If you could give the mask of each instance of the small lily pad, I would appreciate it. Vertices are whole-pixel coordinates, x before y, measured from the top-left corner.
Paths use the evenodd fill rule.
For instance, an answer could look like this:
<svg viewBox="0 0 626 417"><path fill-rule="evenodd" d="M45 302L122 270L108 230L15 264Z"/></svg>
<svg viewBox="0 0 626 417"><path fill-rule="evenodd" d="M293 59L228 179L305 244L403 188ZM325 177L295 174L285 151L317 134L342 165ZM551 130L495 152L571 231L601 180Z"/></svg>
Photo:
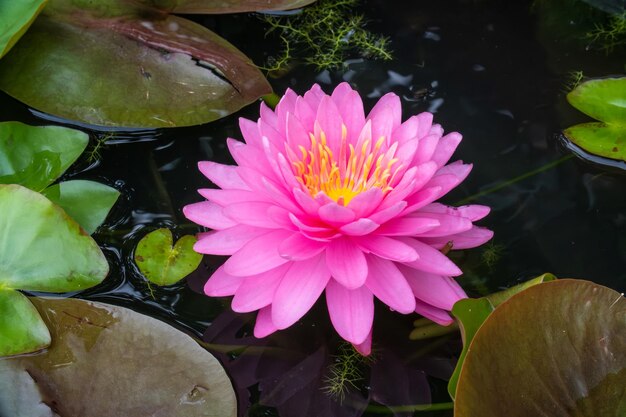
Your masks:
<svg viewBox="0 0 626 417"><path fill-rule="evenodd" d="M121 307L75 299L39 299L32 299L51 332L53 342L49 349L40 354L0 360L0 416L51 417L55 416L74 417L146 416L165 417L236 417L236 400L230 380L217 360L187 335L160 321Z"/></svg>
<svg viewBox="0 0 626 417"><path fill-rule="evenodd" d="M0 122L0 184L19 184L37 191L41 191L55 180L69 168L83 152L88 143L88 135L78 130L54 126L31 126L18 122Z"/></svg>
<svg viewBox="0 0 626 417"><path fill-rule="evenodd" d="M173 247L173 239L171 231L165 228L160 228L149 233L140 240L135 251L134 259L142 274L151 282L160 286L174 284L194 271L199 265L203 256L192 249L197 240L194 236L188 235L179 239Z"/></svg>
<svg viewBox="0 0 626 417"><path fill-rule="evenodd" d="M558 280L529 288L512 297L497 308L481 326L472 341L461 371L456 392L455 417L520 417L533 416L572 417L623 416L626 409L626 301L622 294L591 282L579 280Z"/></svg>
<svg viewBox="0 0 626 417"><path fill-rule="evenodd" d="M626 77L620 78L607 78L590 80L582 83L566 96L570 104L582 112L602 122L580 124L569 128L564 131L565 137L573 143L588 152L595 155L616 160L626 161Z"/></svg>
<svg viewBox="0 0 626 417"><path fill-rule="evenodd" d="M50 333L36 309L26 297L18 291L7 289L0 289L0 355L13 355L37 351L47 347L51 341Z"/></svg>
<svg viewBox="0 0 626 417"><path fill-rule="evenodd" d="M79 180L72 180L53 185L44 190L43 194L54 203L62 208L89 234L93 234L98 227L103 223L112 207L117 200L120 194L116 189L93 181Z"/></svg>
<svg viewBox="0 0 626 417"><path fill-rule="evenodd" d="M0 0L0 58L6 54L26 31L44 7L48 0Z"/></svg>

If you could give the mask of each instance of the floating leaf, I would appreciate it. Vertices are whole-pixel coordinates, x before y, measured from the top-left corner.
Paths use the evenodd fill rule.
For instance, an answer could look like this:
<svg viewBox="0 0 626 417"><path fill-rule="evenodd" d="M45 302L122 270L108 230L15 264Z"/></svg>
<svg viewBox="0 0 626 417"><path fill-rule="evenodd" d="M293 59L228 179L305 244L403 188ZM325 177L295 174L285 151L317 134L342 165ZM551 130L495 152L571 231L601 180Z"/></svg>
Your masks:
<svg viewBox="0 0 626 417"><path fill-rule="evenodd" d="M93 181L77 180L63 182L50 186L42 193L50 200L65 210L67 214L80 224L83 229L89 234L93 234L98 227L103 223L112 207L115 203L120 193L116 189Z"/></svg>
<svg viewBox="0 0 626 417"><path fill-rule="evenodd" d="M59 177L81 155L88 143L88 137L85 133L72 129L54 126L31 126L18 122L0 122L0 184L19 184L37 191L41 191Z"/></svg>
<svg viewBox="0 0 626 417"><path fill-rule="evenodd" d="M49 345L51 340L49 331L35 308L26 297L17 291L8 289L0 289L0 356L11 355L34 352L43 349Z"/></svg>
<svg viewBox="0 0 626 417"><path fill-rule="evenodd" d="M224 0L220 1L210 0L175 0L174 4L170 10L174 13L231 13L276 10L286 10L300 8L316 1L314 0Z"/></svg>
<svg viewBox="0 0 626 417"><path fill-rule="evenodd" d="M0 415L9 416L49 417L54 416L78 417L141 416L193 417L199 416L236 417L236 399L229 379L217 360L190 337L158 320L134 312L125 308L75 299L32 299L51 332L54 343L42 354L0 360Z"/></svg>
<svg viewBox="0 0 626 417"><path fill-rule="evenodd" d="M514 295L526 289L539 284L556 280L556 277L552 274L546 273L537 277L501 291L476 299L466 299L458 301L453 307L452 314L456 318L460 328L463 341L463 349L458 359L457 364L448 384L448 392L451 398L455 399L459 375L464 361L473 339L478 330L494 309Z"/></svg>
<svg viewBox="0 0 626 417"><path fill-rule="evenodd" d="M34 291L64 292L84 289L100 283L108 273L108 263L95 241L81 230L79 225L60 208L38 193L17 185L0 185L0 240L0 288Z"/></svg>
<svg viewBox="0 0 626 417"><path fill-rule="evenodd" d="M0 58L6 54L26 31L44 7L48 0L0 0Z"/></svg>
<svg viewBox="0 0 626 417"><path fill-rule="evenodd" d="M569 128L564 131L566 138L579 147L592 154L612 159L626 161L626 77L620 78L610 78L589 80L580 84L566 96L572 106L603 123L589 123L577 125Z"/></svg>
<svg viewBox="0 0 626 417"><path fill-rule="evenodd" d="M476 333L462 368L456 393L455 417L520 417L546 415L554 417L570 417L623 416L626 409L626 301L622 295L610 289L587 281L573 280L558 280L529 288L506 301L493 312Z"/></svg>
<svg viewBox="0 0 626 417"><path fill-rule="evenodd" d="M173 247L173 238L170 229L161 228L149 233L141 239L137 246L134 259L142 274L151 282L161 286L174 284L197 269L202 259L202 255L193 250L193 246L197 240L194 236L187 235L179 239Z"/></svg>
<svg viewBox="0 0 626 417"><path fill-rule="evenodd" d="M58 116L97 125L132 127L171 127L201 124L226 116L271 91L269 84L257 67L243 54L222 38L205 28L188 20L166 14L173 10L184 12L214 11L215 1L148 1L112 0L100 2L53 0L18 44L0 65L0 88L28 105ZM266 8L272 4L261 2ZM303 2L286 2L293 5Z"/></svg>

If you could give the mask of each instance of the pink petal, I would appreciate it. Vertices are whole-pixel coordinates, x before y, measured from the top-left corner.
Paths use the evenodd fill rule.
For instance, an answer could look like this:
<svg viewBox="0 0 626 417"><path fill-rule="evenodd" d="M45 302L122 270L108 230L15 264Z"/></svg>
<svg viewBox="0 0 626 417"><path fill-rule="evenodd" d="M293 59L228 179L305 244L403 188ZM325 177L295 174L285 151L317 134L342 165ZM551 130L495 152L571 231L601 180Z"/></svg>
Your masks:
<svg viewBox="0 0 626 417"><path fill-rule="evenodd" d="M490 213L490 207L479 205L469 205L457 207L453 207L438 203L432 203L419 210L419 212L438 213L459 216L467 218L472 221L478 221Z"/></svg>
<svg viewBox="0 0 626 417"><path fill-rule="evenodd" d="M223 266L221 266L213 273L205 285L204 290L205 294L211 296L228 296L233 295L242 283L244 279L241 277L233 276L225 272Z"/></svg>
<svg viewBox="0 0 626 417"><path fill-rule="evenodd" d="M399 97L393 93L387 93L377 102L368 115L367 119L372 121L373 138L377 139L382 136L386 137L389 141L393 129L399 127L401 124L401 105Z"/></svg>
<svg viewBox="0 0 626 417"><path fill-rule="evenodd" d="M295 111L295 107L298 96L294 91L289 88L285 92L283 96L280 101L276 107L275 112L277 116L277 126L279 131L284 131L287 124L287 118L289 114L293 114Z"/></svg>
<svg viewBox="0 0 626 417"><path fill-rule="evenodd" d="M275 128L277 127L277 117L274 111L269 108L265 103L266 102L261 102L260 109L260 118L266 123Z"/></svg>
<svg viewBox="0 0 626 417"><path fill-rule="evenodd" d="M279 329L273 324L272 319L271 306L267 306L259 310L257 316L255 325L253 333L256 338L263 338L273 333Z"/></svg>
<svg viewBox="0 0 626 417"><path fill-rule="evenodd" d="M344 100L348 93L354 91L351 87L347 82L343 82L339 84L335 87L335 88L331 94L331 97L335 103L340 103Z"/></svg>
<svg viewBox="0 0 626 417"><path fill-rule="evenodd" d="M318 212L321 220L328 224L332 226L342 226L355 220L355 214L352 210L347 207L342 206L334 202L321 206Z"/></svg>
<svg viewBox="0 0 626 417"><path fill-rule="evenodd" d="M419 165L424 163L430 161L436 149L440 136L434 135L431 134L419 140L418 147L414 157L413 164L415 165Z"/></svg>
<svg viewBox="0 0 626 417"><path fill-rule="evenodd" d="M416 116L418 120L418 125L416 135L417 138L422 138L426 136L430 132L432 125L433 115L427 112L423 112Z"/></svg>
<svg viewBox="0 0 626 417"><path fill-rule="evenodd" d="M378 224L366 218L362 218L358 220L347 224L343 226L339 229L342 233L351 236L361 236L369 234L376 230L379 226Z"/></svg>
<svg viewBox="0 0 626 417"><path fill-rule="evenodd" d="M295 115L300 121L306 130L312 132L315 120L316 113L313 109L302 97L298 97L296 100ZM317 109L317 107L314 108Z"/></svg>
<svg viewBox="0 0 626 417"><path fill-rule="evenodd" d="M422 218L426 218L436 220L440 223L440 225L428 231L421 233L421 237L433 237L446 236L467 231L472 228L472 223L468 218L445 214L434 213L416 212L411 215L411 217Z"/></svg>
<svg viewBox="0 0 626 417"><path fill-rule="evenodd" d="M355 144L362 129L365 124L365 119L363 105L360 95L355 91L350 91L339 105L339 111L342 117L344 125L346 126L348 143Z"/></svg>
<svg viewBox="0 0 626 417"><path fill-rule="evenodd" d="M229 274L237 276L245 276L256 275L275 268L289 261L279 255L277 247L279 243L293 234L291 231L276 230L255 238L246 244L226 261L224 265L224 270Z"/></svg>
<svg viewBox="0 0 626 417"><path fill-rule="evenodd" d="M416 300L415 312L432 321L438 324L445 326L452 324L454 320L449 314L446 310L440 309L418 300Z"/></svg>
<svg viewBox="0 0 626 417"><path fill-rule="evenodd" d="M221 206L211 202L206 201L197 203L190 204L183 207L183 213L187 219L206 227L219 230L229 228L237 225L237 222L228 217L226 217Z"/></svg>
<svg viewBox="0 0 626 417"><path fill-rule="evenodd" d="M317 216L318 211L320 207L319 203L315 200L308 194L298 188L294 188L292 191L295 199L299 206L310 216Z"/></svg>
<svg viewBox="0 0 626 417"><path fill-rule="evenodd" d="M328 96L324 96L321 101L317 112L316 119L319 124L320 128L325 134L327 139L328 145L335 155L339 156L339 147L342 137L342 130L343 122L338 108L334 101Z"/></svg>
<svg viewBox="0 0 626 417"><path fill-rule="evenodd" d="M462 136L457 132L452 132L447 135L442 137L439 141L436 149L432 156L432 160L437 163L437 166L440 167L444 166L449 160L459 144L462 140Z"/></svg>
<svg viewBox="0 0 626 417"><path fill-rule="evenodd" d="M308 259L322 252L328 244L322 242L316 241L308 238L299 233L294 233L293 235L279 244L278 249L280 256L291 261L299 261Z"/></svg>
<svg viewBox="0 0 626 417"><path fill-rule="evenodd" d="M419 123L419 119L418 116L412 116L399 126L393 130L392 135L393 140L397 142L401 145L405 144L409 142L413 142L417 143L419 138L416 136Z"/></svg>
<svg viewBox="0 0 626 417"><path fill-rule="evenodd" d="M286 210L280 207L276 206L271 206L267 211L268 220L274 223L277 227L282 228L288 230L297 231L298 229L291 220L289 216L293 214Z"/></svg>
<svg viewBox="0 0 626 417"><path fill-rule="evenodd" d="M435 307L450 311L455 302L467 296L463 290L455 280L449 277L428 273L414 269L401 265L397 266L405 277L416 298Z"/></svg>
<svg viewBox="0 0 626 417"><path fill-rule="evenodd" d="M243 247L249 241L259 236L270 232L270 230L246 225L237 225L230 228L222 230L198 234L198 240L194 245L194 250L199 253L217 255L231 255Z"/></svg>
<svg viewBox="0 0 626 417"><path fill-rule="evenodd" d="M298 118L291 114L287 114L287 130L286 134L287 138L287 143L295 153L299 155L300 153L299 147L303 147L308 150L311 146L311 140L308 131L304 127Z"/></svg>
<svg viewBox="0 0 626 417"><path fill-rule="evenodd" d="M339 335L346 340L357 345L365 343L368 337L371 333L374 315L374 305L372 292L364 286L356 289L347 289L337 282L332 279L328 284L326 290L326 299L330 317L333 325Z"/></svg>
<svg viewBox="0 0 626 417"><path fill-rule="evenodd" d="M237 172L238 167L235 166L219 164L211 161L200 161L198 165L199 170L211 181L219 187L223 189L232 189L249 190L248 186L242 181Z"/></svg>
<svg viewBox="0 0 626 417"><path fill-rule="evenodd" d="M315 111L317 110L323 97L327 96L326 95L318 84L314 84L304 95L303 97L306 103Z"/></svg>
<svg viewBox="0 0 626 417"><path fill-rule="evenodd" d="M225 206L232 203L238 203L246 201L263 201L257 193L253 193L249 191L230 189L199 189L198 191L204 198L221 206Z"/></svg>
<svg viewBox="0 0 626 417"><path fill-rule="evenodd" d="M462 274L462 271L447 257L439 251L424 243L412 238L397 238L400 240L415 249L419 256L420 257L416 260L405 264L412 268L435 274L447 276L458 276Z"/></svg>
<svg viewBox="0 0 626 417"><path fill-rule="evenodd" d="M372 330L370 330L370 332L363 343L359 344L353 344L354 349L364 356L368 356L371 354L372 348Z"/></svg>
<svg viewBox="0 0 626 417"><path fill-rule="evenodd" d="M440 225L439 221L428 218L406 217L407 216L393 219L384 224L383 226L378 229L377 234L388 236L414 236L431 230Z"/></svg>
<svg viewBox="0 0 626 417"><path fill-rule="evenodd" d="M246 277L237 290L231 304L233 311L240 313L244 313L258 310L269 305L273 300L275 292L283 277L289 268L289 265L282 265L277 268L271 270L254 276Z"/></svg>
<svg viewBox="0 0 626 417"><path fill-rule="evenodd" d="M324 256L321 254L316 257L303 261L297 262L293 262L289 269L283 278L275 293L272 305L272 321L280 330L289 327L302 317L313 305L319 297L330 280L330 273L326 265Z"/></svg>
<svg viewBox="0 0 626 417"><path fill-rule="evenodd" d="M334 279L349 289L361 287L365 282L368 272L366 259L361 249L349 238L339 238L330 242L326 249L326 263Z"/></svg>
<svg viewBox="0 0 626 417"><path fill-rule="evenodd" d="M244 175L245 170L263 173L263 176L273 180L277 180L276 174L273 168L268 162L265 156L265 152L262 148L258 148L248 145L242 143L228 137L227 143L230 153L239 166L238 174L245 183L252 189L259 188L256 182L250 183Z"/></svg>
<svg viewBox="0 0 626 417"><path fill-rule="evenodd" d="M223 211L224 215L241 224L266 228L277 228L280 227L268 219L268 210L275 205L270 203L260 202L245 202L232 204L224 208Z"/></svg>
<svg viewBox="0 0 626 417"><path fill-rule="evenodd" d="M431 203L442 195L441 191L443 187L437 186L432 187L424 188L407 199L408 207L404 210L403 215L413 212Z"/></svg>
<svg viewBox="0 0 626 417"><path fill-rule="evenodd" d="M239 126L245 141L248 145L259 147L261 146L261 135L260 135L257 123L247 119L243 118L239 118Z"/></svg>
<svg viewBox="0 0 626 417"><path fill-rule="evenodd" d="M415 298L405 278L392 261L385 260L376 256L367 255L368 269L368 276L365 284L379 300L386 304L391 308L403 314L408 314L414 311L415 307Z"/></svg>
<svg viewBox="0 0 626 417"><path fill-rule="evenodd" d="M374 187L359 194L353 198L346 207L352 210L357 218L366 217L369 215L379 206L383 199L383 193L381 189L377 187Z"/></svg>
<svg viewBox="0 0 626 417"><path fill-rule="evenodd" d="M419 238L425 243L438 249L443 248L448 242L452 242L452 249L470 249L481 245L492 239L494 232L488 229L476 226L474 226L469 230L455 235L433 238Z"/></svg>
<svg viewBox="0 0 626 417"><path fill-rule="evenodd" d="M378 224L383 224L393 218L399 215L407 206L407 202L403 201L399 201L390 207L380 211L376 212L369 217L369 219Z"/></svg>
<svg viewBox="0 0 626 417"><path fill-rule="evenodd" d="M375 235L371 235L356 239L359 246L366 251L383 258L399 262L410 262L415 260L419 257L416 251L410 246L397 239L384 236Z"/></svg>

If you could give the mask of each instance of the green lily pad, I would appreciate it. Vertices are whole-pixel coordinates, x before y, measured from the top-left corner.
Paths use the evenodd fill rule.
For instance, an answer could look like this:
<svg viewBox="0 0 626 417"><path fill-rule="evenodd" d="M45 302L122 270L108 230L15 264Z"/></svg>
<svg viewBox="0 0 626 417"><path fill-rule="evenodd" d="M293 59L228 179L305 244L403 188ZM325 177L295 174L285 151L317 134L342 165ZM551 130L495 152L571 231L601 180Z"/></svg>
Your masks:
<svg viewBox="0 0 626 417"><path fill-rule="evenodd" d="M134 259L141 273L151 282L161 286L174 284L194 271L199 265L202 259L202 255L194 251L193 247L197 240L194 236L188 235L179 239L173 247L173 238L170 229L160 228L149 233L140 240L135 251Z"/></svg>
<svg viewBox="0 0 626 417"><path fill-rule="evenodd" d="M591 117L611 125L615 125L626 126L626 77L614 78L592 79L581 83L572 91L567 95L567 99L572 106Z"/></svg>
<svg viewBox="0 0 626 417"><path fill-rule="evenodd" d="M532 286L556 280L556 277L552 274L546 273L537 277L501 291L476 299L464 299L459 301L453 306L452 315L455 317L460 328L463 341L463 349L458 359L457 364L448 384L448 392L451 398L455 399L458 381L462 366L475 334L494 309L514 295Z"/></svg>
<svg viewBox="0 0 626 417"><path fill-rule="evenodd" d="M18 185L0 185L0 240L0 288L33 291L61 292L81 290L100 283L106 276L109 268L106 259L95 241L81 230L80 226L61 209L40 194Z"/></svg>
<svg viewBox="0 0 626 417"><path fill-rule="evenodd" d="M199 12L203 10L198 2L112 0L100 2L80 0L52 0L19 43L0 64L0 88L12 96L37 109L62 117L100 126L145 127L170 127L194 125L208 122L228 115L271 91L271 87L260 71L246 56L225 40L202 26L185 19L166 15L178 6L183 12L187 3ZM206 1L207 10L211 11L211 5L219 2Z"/></svg>
<svg viewBox="0 0 626 417"><path fill-rule="evenodd" d="M51 340L50 334L45 324L36 309L24 295L17 291L8 289L0 289L0 355L13 355L38 351L46 347L50 344Z"/></svg>
<svg viewBox="0 0 626 417"><path fill-rule="evenodd" d="M85 133L72 129L54 126L31 126L18 122L0 122L0 184L19 184L37 191L41 191L59 177L81 155L88 143L88 137Z"/></svg>
<svg viewBox="0 0 626 417"><path fill-rule="evenodd" d="M455 417L523 417L544 415L554 417L572 417L623 416L626 408L626 301L622 295L608 288L583 280L558 280L529 288L506 301L493 312L476 333L462 368L456 392Z"/></svg>
<svg viewBox="0 0 626 417"><path fill-rule="evenodd" d="M117 200L120 194L116 189L96 182L83 180L72 180L53 185L44 190L43 193L47 198L65 210L67 214L80 224L83 229L89 234L93 234L98 227L103 223L111 209Z"/></svg>
<svg viewBox="0 0 626 417"><path fill-rule="evenodd" d="M0 58L4 56L27 30L46 4L48 0L0 0Z"/></svg>
<svg viewBox="0 0 626 417"><path fill-rule="evenodd" d="M579 147L592 154L612 159L626 161L626 126L615 126L607 125L603 123L596 122L576 125L569 128L564 131L566 138Z"/></svg>
<svg viewBox="0 0 626 417"><path fill-rule="evenodd" d="M236 417L236 398L229 378L217 360L187 335L160 321L120 307L75 299L32 299L52 334L53 344L44 353L0 360L0 415L9 416L48 417L59 416L70 417L151 416L184 417Z"/></svg>

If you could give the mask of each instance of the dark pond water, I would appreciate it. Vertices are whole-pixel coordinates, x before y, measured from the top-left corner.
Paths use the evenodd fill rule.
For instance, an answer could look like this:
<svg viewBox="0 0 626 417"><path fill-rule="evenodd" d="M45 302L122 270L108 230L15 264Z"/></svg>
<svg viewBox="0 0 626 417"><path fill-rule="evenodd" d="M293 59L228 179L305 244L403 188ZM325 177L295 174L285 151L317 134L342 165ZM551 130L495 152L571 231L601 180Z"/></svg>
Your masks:
<svg viewBox="0 0 626 417"><path fill-rule="evenodd" d="M558 276L588 279L623 292L626 286L626 177L617 171L604 169L575 157L559 141L559 130L587 119L566 104L564 93L570 71L583 70L588 77L624 73L623 54L596 52L548 27L547 22L566 18L574 31L578 23L557 7L553 11L527 2L473 1L402 1L368 0L361 5L373 31L389 35L395 58L390 62L349 61L344 70L320 73L303 65L270 82L279 95L289 86L302 94L316 81L328 92L340 81L348 81L361 93L368 109L382 94L393 91L402 97L404 117L429 110L447 131L458 130L465 137L455 156L475 165L469 179L444 199L446 203L472 202L491 206L493 211L481 224L495 230L495 240L486 246L452 255L466 274L459 280L471 296L485 294L550 271ZM225 144L226 137L240 138L237 117L258 118L258 105L252 105L241 112L211 124L190 128L126 133L93 131L92 151L98 140L105 140L91 159L83 158L65 177L95 179L120 189L123 196L106 223L95 235L112 264L112 273L103 284L78 296L121 305L159 318L204 339L226 366L237 388L242 415L261 416L358 416L370 398L373 402L365 415L391 414L390 410L375 405L403 405L448 402L445 380L451 372L461 344L456 336L425 342L408 341L414 317L400 316L377 306L374 336L375 361L370 362L347 358L347 374L356 371L343 398L332 399L323 391L331 385L328 379L342 370L335 363L343 348L329 323L323 300L295 326L259 342L250 335L254 316L231 313L228 299L210 299L201 294L202 284L224 258L206 256L202 267L184 283L151 292L131 262L132 251L140 237L156 227L169 227L179 235L199 231L182 216L182 206L202 199L194 190L209 184L195 168L199 159L231 163ZM236 45L257 63L265 61L266 51L277 50L277 39L263 38L265 27L254 14L195 17ZM3 94L0 98L0 119L43 124L51 121ZM416 413L420 415L451 416L451 410ZM396 409L396 415L412 415Z"/></svg>

